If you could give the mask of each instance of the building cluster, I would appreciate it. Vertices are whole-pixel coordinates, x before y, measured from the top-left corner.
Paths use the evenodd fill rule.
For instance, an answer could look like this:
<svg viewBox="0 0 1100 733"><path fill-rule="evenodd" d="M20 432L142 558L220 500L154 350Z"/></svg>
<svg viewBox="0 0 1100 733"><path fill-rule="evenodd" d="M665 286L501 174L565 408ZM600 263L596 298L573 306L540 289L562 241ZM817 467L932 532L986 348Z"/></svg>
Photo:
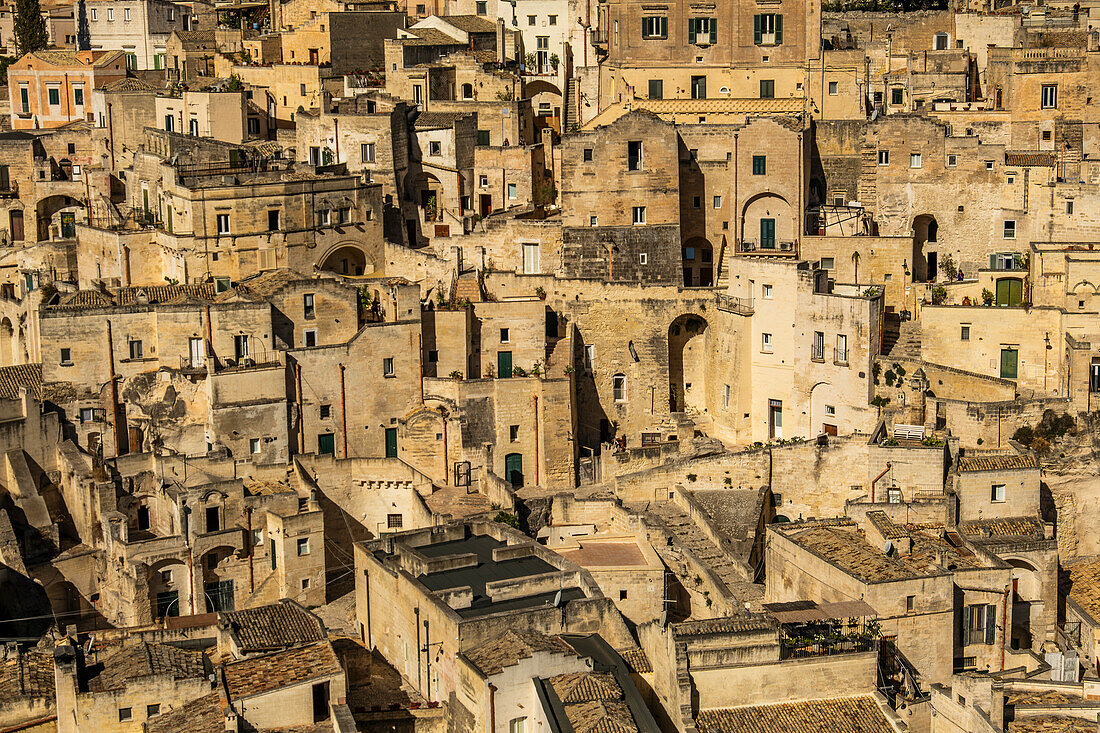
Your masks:
<svg viewBox="0 0 1100 733"><path fill-rule="evenodd" d="M834 731L844 733L1096 733L1100 711L1100 531L1096 524L1100 388L1100 0L962 0L934 11L878 12L801 0L80 0L41 5L51 45L11 60L0 111L0 731L131 733L557 733ZM0 55L14 55L17 7L0 3Z"/></svg>

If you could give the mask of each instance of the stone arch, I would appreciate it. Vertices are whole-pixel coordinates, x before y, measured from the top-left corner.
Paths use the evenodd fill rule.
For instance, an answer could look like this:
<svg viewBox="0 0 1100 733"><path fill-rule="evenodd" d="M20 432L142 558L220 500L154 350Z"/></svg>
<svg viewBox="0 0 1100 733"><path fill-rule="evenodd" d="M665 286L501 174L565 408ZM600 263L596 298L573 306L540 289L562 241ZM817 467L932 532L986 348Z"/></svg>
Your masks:
<svg viewBox="0 0 1100 733"><path fill-rule="evenodd" d="M374 274L376 267L375 261L361 244L355 242L345 241L332 246L318 259L317 269L348 276L365 276Z"/></svg>
<svg viewBox="0 0 1100 733"><path fill-rule="evenodd" d="M750 248L768 251L784 249L783 243L793 243L797 237L797 225L792 205L782 196L773 192L763 192L750 197L745 203L741 211L740 230L741 241Z"/></svg>
<svg viewBox="0 0 1100 733"><path fill-rule="evenodd" d="M14 365L17 361L17 344L16 337L12 323L9 318L5 316L0 321L0 366L9 366Z"/></svg>
<svg viewBox="0 0 1100 733"><path fill-rule="evenodd" d="M147 587L148 585L151 617L155 619L170 616L186 615L192 613L191 604L191 588L190 577L187 566L182 559L168 558L148 566Z"/></svg>
<svg viewBox="0 0 1100 733"><path fill-rule="evenodd" d="M1040 572L1031 561L1024 558L1002 557L1012 568L1012 617L1011 644L1013 649L1031 649L1033 644L1033 622L1040 622L1043 602L1043 580ZM1038 605L1038 613L1031 612Z"/></svg>
<svg viewBox="0 0 1100 733"><path fill-rule="evenodd" d="M413 190L416 191L415 198L421 210L422 220L426 222L442 221L444 188L439 178L432 173L421 171L413 179Z"/></svg>
<svg viewBox="0 0 1100 733"><path fill-rule="evenodd" d="M914 282L930 282L935 280L938 263L938 253L935 249L938 239L938 224L934 216L927 214L922 214L915 217L912 227L913 236L912 259L912 274Z"/></svg>
<svg viewBox="0 0 1100 733"><path fill-rule="evenodd" d="M61 214L73 214L74 218L78 210L82 210L85 206L81 201L65 195L56 194L40 199L36 204L36 216L38 224L38 241L44 241L51 238L51 225L56 224L56 232L58 236L62 236L62 221ZM53 221L57 216L57 222Z"/></svg>
<svg viewBox="0 0 1100 733"><path fill-rule="evenodd" d="M232 566L237 549L229 545L219 545L204 552L200 558L202 577L202 589L203 599L207 612L230 611L235 609L235 592Z"/></svg>
<svg viewBox="0 0 1100 733"><path fill-rule="evenodd" d="M461 91L460 95L461 99L466 100L470 100L474 99L474 89L473 84L469 83L465 83L461 85Z"/></svg>
<svg viewBox="0 0 1100 733"><path fill-rule="evenodd" d="M715 266L714 259L714 249L710 242L704 237L694 237L684 243L682 250L683 283L685 287L713 287Z"/></svg>
<svg viewBox="0 0 1100 733"><path fill-rule="evenodd" d="M686 314L678 317L670 324L668 335L670 398L670 412L702 413L707 411L706 373L708 352L706 345L709 326L706 320L696 315Z"/></svg>

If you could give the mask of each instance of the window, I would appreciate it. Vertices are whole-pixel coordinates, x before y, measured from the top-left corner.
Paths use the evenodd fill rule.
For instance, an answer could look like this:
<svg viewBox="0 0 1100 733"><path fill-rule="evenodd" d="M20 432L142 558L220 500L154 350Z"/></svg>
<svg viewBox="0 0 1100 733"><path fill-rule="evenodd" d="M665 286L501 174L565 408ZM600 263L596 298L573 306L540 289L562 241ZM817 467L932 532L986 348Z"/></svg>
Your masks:
<svg viewBox="0 0 1100 733"><path fill-rule="evenodd" d="M97 9L91 9L90 12L90 17L92 21L97 21L98 19L98 14Z"/></svg>
<svg viewBox="0 0 1100 733"><path fill-rule="evenodd" d="M819 331L814 331L813 338L811 359L815 361L824 361L824 333Z"/></svg>
<svg viewBox="0 0 1100 733"><path fill-rule="evenodd" d="M960 340L966 341L970 340L971 327L968 323L963 325L961 325Z"/></svg>
<svg viewBox="0 0 1100 733"><path fill-rule="evenodd" d="M625 402L625 374L615 374L612 379L613 395L614 402Z"/></svg>
<svg viewBox="0 0 1100 733"><path fill-rule="evenodd" d="M828 84L828 95L834 96L838 94L838 82L834 81L830 81Z"/></svg>
<svg viewBox="0 0 1100 733"><path fill-rule="evenodd" d="M489 130L478 130L478 139L477 146L489 146L491 143L491 134Z"/></svg>
<svg viewBox="0 0 1100 733"><path fill-rule="evenodd" d="M319 415L321 419L327 419L331 417L331 404L321 404L319 407Z"/></svg>
<svg viewBox="0 0 1100 733"><path fill-rule="evenodd" d="M129 350L129 356L130 360L143 359L143 342L135 339L128 342Z"/></svg>
<svg viewBox="0 0 1100 733"><path fill-rule="evenodd" d="M1057 85L1041 85L1041 108L1046 109L1053 109L1057 107Z"/></svg>
<svg viewBox="0 0 1100 733"><path fill-rule="evenodd" d="M766 163L766 155L753 155L752 160L752 171L753 175L765 175L767 166Z"/></svg>
<svg viewBox="0 0 1100 733"><path fill-rule="evenodd" d="M1066 214L1071 216L1074 212L1074 204L1073 200L1066 200Z"/></svg>
<svg viewBox="0 0 1100 733"><path fill-rule="evenodd" d="M910 158L910 168L922 168L922 155L919 153L911 153Z"/></svg>
<svg viewBox="0 0 1100 733"><path fill-rule="evenodd" d="M399 529L403 527L403 518L401 514L387 514L387 527L391 529Z"/></svg>
<svg viewBox="0 0 1100 733"><path fill-rule="evenodd" d="M514 443L519 441L519 431L520 429L519 425L509 425L509 441Z"/></svg>
<svg viewBox="0 0 1100 733"><path fill-rule="evenodd" d="M217 233L220 235L228 235L230 232L230 214L217 214L216 220L217 224Z"/></svg>
<svg viewBox="0 0 1100 733"><path fill-rule="evenodd" d="M73 89L74 99L74 106L84 106L84 91L83 87L77 86ZM70 150L70 154L75 151ZM70 147L74 147L71 144Z"/></svg>
<svg viewBox="0 0 1100 733"><path fill-rule="evenodd" d="M509 733L527 733L527 727L526 725L527 717L519 717L521 718L516 718L509 721Z"/></svg>
<svg viewBox="0 0 1100 733"><path fill-rule="evenodd" d="M383 358L383 377L395 377L394 368L394 361L392 357Z"/></svg>
<svg viewBox="0 0 1100 733"><path fill-rule="evenodd" d="M831 257L822 257L819 262L819 266L821 269L830 270L834 269L835 265L835 258Z"/></svg>
<svg viewBox="0 0 1100 733"><path fill-rule="evenodd" d="M589 372L593 371L596 354L595 345L585 345L584 350L584 368Z"/></svg>
<svg viewBox="0 0 1100 733"><path fill-rule="evenodd" d="M436 156L441 156L441 141L429 141L429 155Z"/></svg>
<svg viewBox="0 0 1100 733"><path fill-rule="evenodd" d="M301 538L297 540L296 544L297 556L303 556L310 554L309 538Z"/></svg>
<svg viewBox="0 0 1100 733"><path fill-rule="evenodd" d="M323 209L316 212L317 226L329 226L331 222L330 210L326 209Z"/></svg>
<svg viewBox="0 0 1100 733"><path fill-rule="evenodd" d="M773 286L770 284L762 284L762 297L765 299L772 299L773 295Z"/></svg>
<svg viewBox="0 0 1100 733"><path fill-rule="evenodd" d="M21 84L19 89L20 93L20 106L23 114L29 114L30 109L29 106L29 86Z"/></svg>
<svg viewBox="0 0 1100 733"><path fill-rule="evenodd" d="M963 606L962 611L962 621L961 628L963 645L974 644L994 644L996 635L996 604L974 604Z"/></svg>
<svg viewBox="0 0 1100 733"><path fill-rule="evenodd" d="M61 365L70 365L73 363L71 357L71 348L60 348L60 361Z"/></svg>
<svg viewBox="0 0 1100 733"><path fill-rule="evenodd" d="M647 265L648 261L648 253L639 253L639 265Z"/></svg>
<svg viewBox="0 0 1100 733"><path fill-rule="evenodd" d="M475 11L478 16L483 16L487 15L487 0L477 0L475 4Z"/></svg>
<svg viewBox="0 0 1100 733"><path fill-rule="evenodd" d="M663 16L642 17L642 39L667 39L668 35L667 30L667 17Z"/></svg>
<svg viewBox="0 0 1100 733"><path fill-rule="evenodd" d="M518 194L517 189L517 184L513 183L508 183L507 188L508 198L513 200L516 199Z"/></svg>
<svg viewBox="0 0 1100 733"><path fill-rule="evenodd" d="M782 44L783 16L779 14L767 13L754 15L754 45L777 45Z"/></svg>
<svg viewBox="0 0 1100 733"><path fill-rule="evenodd" d="M314 329L309 329L304 331L303 338L304 336L304 347L315 347L317 344L317 331Z"/></svg>
<svg viewBox="0 0 1100 733"><path fill-rule="evenodd" d="M628 144L628 170L634 171L641 170L643 165L642 158L642 141L630 141Z"/></svg>
<svg viewBox="0 0 1100 733"><path fill-rule="evenodd" d="M991 496L990 501L996 503L1001 503L1005 502L1005 484L993 484L991 487Z"/></svg>
<svg viewBox="0 0 1100 733"><path fill-rule="evenodd" d="M56 86L52 86L47 88L48 98L48 102L50 106L56 106L60 104L60 88Z"/></svg>
<svg viewBox="0 0 1100 733"><path fill-rule="evenodd" d="M558 17L557 15L548 15L548 26L556 26Z"/></svg>
<svg viewBox="0 0 1100 733"><path fill-rule="evenodd" d="M908 595L906 598L906 612L909 613L913 612L915 608L915 595Z"/></svg>
<svg viewBox="0 0 1100 733"><path fill-rule="evenodd" d="M889 165L890 156L889 154L889 150L878 150L878 165Z"/></svg>
<svg viewBox="0 0 1100 733"><path fill-rule="evenodd" d="M310 586L310 578L301 578L301 590L308 590Z"/></svg>
<svg viewBox="0 0 1100 733"><path fill-rule="evenodd" d="M118 718L120 722L124 722L132 720L132 707L123 707L118 709Z"/></svg>
<svg viewBox="0 0 1100 733"><path fill-rule="evenodd" d="M693 208L697 209L701 208L701 196L694 196L692 203Z"/></svg>
<svg viewBox="0 0 1100 733"><path fill-rule="evenodd" d="M314 294L303 294L303 313L305 319L311 319L315 318L315 298Z"/></svg>
<svg viewBox="0 0 1100 733"><path fill-rule="evenodd" d="M949 154L947 157L947 167L957 167L957 154Z"/></svg>
<svg viewBox="0 0 1100 733"><path fill-rule="evenodd" d="M773 345L772 334L768 333L761 333L761 351L767 353L772 353L773 349Z"/></svg>
<svg viewBox="0 0 1100 733"><path fill-rule="evenodd" d="M500 343L510 343L510 332L508 328L501 328L499 331L500 339Z"/></svg>
<svg viewBox="0 0 1100 733"><path fill-rule="evenodd" d="M657 99L655 100L663 99L663 80L659 79L650 79L648 82L648 95L649 99Z"/></svg>
<svg viewBox="0 0 1100 733"><path fill-rule="evenodd" d="M824 407L824 412L825 416L830 417L836 417L836 408L834 405L830 405L826 404Z"/></svg>
<svg viewBox="0 0 1100 733"><path fill-rule="evenodd" d="M728 410L730 401L731 391L730 385L726 384L723 387L723 407Z"/></svg>
<svg viewBox="0 0 1100 733"><path fill-rule="evenodd" d="M934 50L947 50L948 48L949 38L947 33L940 32L934 35Z"/></svg>
<svg viewBox="0 0 1100 733"><path fill-rule="evenodd" d="M715 195L713 198L713 208L718 209L722 207L722 197L719 195Z"/></svg>
<svg viewBox="0 0 1100 733"><path fill-rule="evenodd" d="M523 267L524 274L535 274L539 272L540 265L539 260L539 243L522 243Z"/></svg>
<svg viewBox="0 0 1100 733"><path fill-rule="evenodd" d="M596 215L591 215L590 218L590 226L594 227L598 225L598 216Z"/></svg>
<svg viewBox="0 0 1100 733"><path fill-rule="evenodd" d="M257 454L261 452L261 440L258 438L251 438L249 441L249 445L250 453Z"/></svg>
<svg viewBox="0 0 1100 733"><path fill-rule="evenodd" d="M766 79L760 81L760 99L770 99L775 97L775 85L774 80Z"/></svg>
<svg viewBox="0 0 1100 733"><path fill-rule="evenodd" d="M1005 220L1003 227L1003 237L1006 239L1016 239L1016 220Z"/></svg>
<svg viewBox="0 0 1100 733"><path fill-rule="evenodd" d="M583 148L582 158L584 162L593 162L593 148Z"/></svg>
<svg viewBox="0 0 1100 733"><path fill-rule="evenodd" d="M985 163L985 169L988 170L993 170L994 165L994 161L990 160L986 160Z"/></svg>
<svg viewBox="0 0 1100 733"><path fill-rule="evenodd" d="M691 18L688 22L688 44L713 44L717 42L717 18L704 17L706 18Z"/></svg>
<svg viewBox="0 0 1100 733"><path fill-rule="evenodd" d="M835 360L837 363L844 364L848 363L847 336L844 334L837 334L837 342Z"/></svg>
<svg viewBox="0 0 1100 733"><path fill-rule="evenodd" d="M113 21L114 19L114 10L112 9L108 9L107 12L107 20L109 21Z"/></svg>
<svg viewBox="0 0 1100 733"><path fill-rule="evenodd" d="M903 96L904 92L902 88L899 87L891 89L891 105L902 105L904 100Z"/></svg>
<svg viewBox="0 0 1100 733"><path fill-rule="evenodd" d="M361 146L361 159L363 163L371 163L375 162L375 143L363 143Z"/></svg>
<svg viewBox="0 0 1100 733"><path fill-rule="evenodd" d="M633 224L638 225L642 225L646 224L646 206L635 206L632 208Z"/></svg>

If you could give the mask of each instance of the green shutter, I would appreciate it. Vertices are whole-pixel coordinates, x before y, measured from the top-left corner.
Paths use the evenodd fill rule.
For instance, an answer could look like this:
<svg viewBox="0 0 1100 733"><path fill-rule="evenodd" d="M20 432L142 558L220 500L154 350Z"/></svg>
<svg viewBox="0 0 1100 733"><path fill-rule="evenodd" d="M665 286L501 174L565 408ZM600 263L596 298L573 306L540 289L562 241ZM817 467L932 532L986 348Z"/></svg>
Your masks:
<svg viewBox="0 0 1100 733"><path fill-rule="evenodd" d="M714 45L717 41L717 18L710 18L710 23L709 42Z"/></svg>
<svg viewBox="0 0 1100 733"><path fill-rule="evenodd" d="M986 606L986 618L985 639L985 643L990 645L995 643L996 620L996 606L992 604Z"/></svg>
<svg viewBox="0 0 1100 733"><path fill-rule="evenodd" d="M990 269L993 270L997 269L997 254L990 254L989 257Z"/></svg>
<svg viewBox="0 0 1100 733"><path fill-rule="evenodd" d="M662 16L659 21L660 37L663 38L668 38L668 30L667 25L668 21L667 17Z"/></svg>
<svg viewBox="0 0 1100 733"><path fill-rule="evenodd" d="M688 43L693 45L696 41L696 24L695 19L689 19L688 30Z"/></svg>
<svg viewBox="0 0 1100 733"><path fill-rule="evenodd" d="M754 44L759 46L762 42L762 17L759 13L754 16Z"/></svg>
<svg viewBox="0 0 1100 733"><path fill-rule="evenodd" d="M962 646L967 646L970 642L969 634L970 632L970 625L971 607L964 605L962 608L961 637L960 641Z"/></svg>
<svg viewBox="0 0 1100 733"><path fill-rule="evenodd" d="M783 22L783 17L780 13L775 16L775 42L777 45L782 43Z"/></svg>

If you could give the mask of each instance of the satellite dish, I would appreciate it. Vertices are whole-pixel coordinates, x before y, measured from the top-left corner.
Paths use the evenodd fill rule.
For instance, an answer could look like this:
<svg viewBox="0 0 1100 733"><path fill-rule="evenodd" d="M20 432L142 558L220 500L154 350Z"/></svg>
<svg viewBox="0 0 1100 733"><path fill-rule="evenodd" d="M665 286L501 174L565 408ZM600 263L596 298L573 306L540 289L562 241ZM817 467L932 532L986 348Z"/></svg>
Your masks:
<svg viewBox="0 0 1100 733"><path fill-rule="evenodd" d="M553 607L560 607L562 600L562 592L560 589L555 595L553 602Z"/></svg>
<svg viewBox="0 0 1100 733"><path fill-rule="evenodd" d="M884 546L884 553L888 555L893 551L893 544L891 540L887 539Z"/></svg>

